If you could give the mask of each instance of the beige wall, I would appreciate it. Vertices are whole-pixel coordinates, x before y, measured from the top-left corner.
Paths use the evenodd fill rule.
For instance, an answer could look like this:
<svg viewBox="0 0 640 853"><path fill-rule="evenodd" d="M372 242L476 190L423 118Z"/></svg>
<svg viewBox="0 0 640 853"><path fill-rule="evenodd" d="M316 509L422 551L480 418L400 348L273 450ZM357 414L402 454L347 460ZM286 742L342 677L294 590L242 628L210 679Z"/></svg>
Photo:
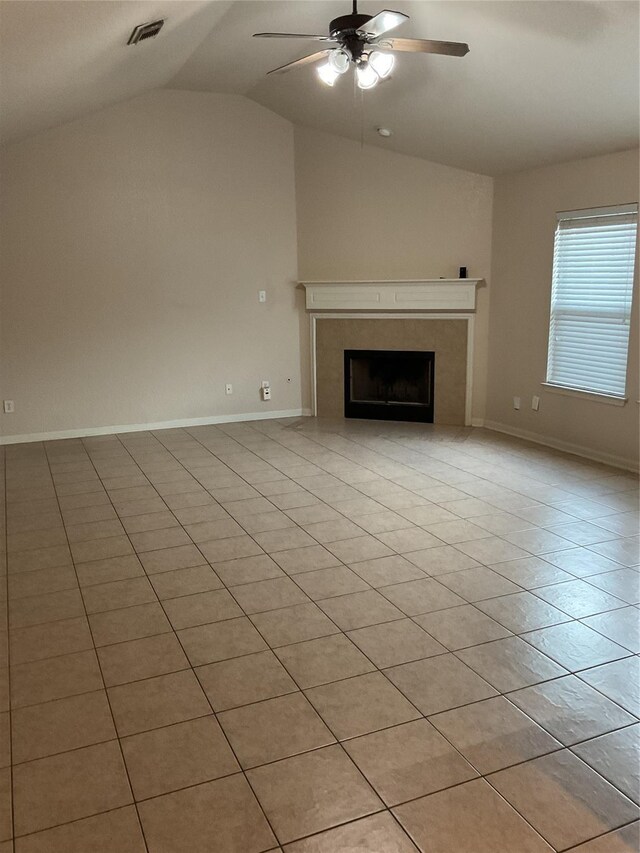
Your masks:
<svg viewBox="0 0 640 853"><path fill-rule="evenodd" d="M490 279L492 179L487 177L368 146L305 128L295 127L295 135L299 270L301 279L320 280L410 279L456 277L460 266L468 266L469 276ZM475 336L473 414L474 418L483 418L486 387L489 288L479 288Z"/></svg>
<svg viewBox="0 0 640 853"><path fill-rule="evenodd" d="M292 124L246 99L205 93L157 91L8 147L2 153L2 280L0 397L15 400L16 413L0 416L3 436L300 408L308 404L307 368L301 369L301 296L294 291L297 273L293 141ZM261 402L258 391L262 378L272 381L273 401ZM258 303L259 289L267 289L267 304ZM234 396L225 396L224 383L233 382Z"/></svg>
<svg viewBox="0 0 640 853"><path fill-rule="evenodd" d="M576 445L605 458L610 456L629 461L638 459L638 305L637 264L627 389L629 401L623 408L582 398L563 396L550 392L539 384L545 380L554 234L557 211L612 205L638 201L638 151L630 151L499 177L495 182L489 376L487 403L487 421L557 442ZM530 407L532 395L541 395L540 409L536 414ZM512 396L522 397L522 410L513 411Z"/></svg>

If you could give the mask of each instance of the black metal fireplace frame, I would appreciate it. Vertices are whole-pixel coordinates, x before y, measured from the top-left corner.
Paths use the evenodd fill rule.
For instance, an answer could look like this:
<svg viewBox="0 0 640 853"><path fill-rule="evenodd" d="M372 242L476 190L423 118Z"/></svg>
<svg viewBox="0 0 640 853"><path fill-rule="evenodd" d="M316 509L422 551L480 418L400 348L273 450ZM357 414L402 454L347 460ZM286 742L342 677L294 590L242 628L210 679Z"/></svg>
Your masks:
<svg viewBox="0 0 640 853"><path fill-rule="evenodd" d="M351 418L413 422L434 423L435 369L435 353L430 351L376 350L344 350L344 410L345 418ZM351 401L351 358L356 357L373 358L377 356L384 356L390 358L414 358L427 361L430 369L430 399L428 405L410 405L399 403L367 402Z"/></svg>

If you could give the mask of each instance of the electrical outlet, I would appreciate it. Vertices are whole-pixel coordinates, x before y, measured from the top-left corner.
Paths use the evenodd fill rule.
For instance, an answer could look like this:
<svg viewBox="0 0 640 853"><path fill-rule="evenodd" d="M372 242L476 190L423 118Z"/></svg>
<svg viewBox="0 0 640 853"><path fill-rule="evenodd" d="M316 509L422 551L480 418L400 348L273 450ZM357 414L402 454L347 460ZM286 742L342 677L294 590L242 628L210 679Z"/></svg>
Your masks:
<svg viewBox="0 0 640 853"><path fill-rule="evenodd" d="M263 401L267 401L271 399L271 388L268 386L263 386L261 390L262 397Z"/></svg>
<svg viewBox="0 0 640 853"><path fill-rule="evenodd" d="M259 297L259 302L261 303L265 303L266 301L266 291L261 289L258 293Z"/></svg>
<svg viewBox="0 0 640 853"><path fill-rule="evenodd" d="M231 383L227 383L226 385L225 383L225 395L229 395L233 394L233 386Z"/></svg>
<svg viewBox="0 0 640 853"><path fill-rule="evenodd" d="M513 406L514 410L520 410L521 404L521 398L519 397L513 397Z"/></svg>
<svg viewBox="0 0 640 853"><path fill-rule="evenodd" d="M531 406L532 410L537 412L539 410L540 402L540 397L536 395L534 395L533 397L532 395Z"/></svg>
<svg viewBox="0 0 640 853"><path fill-rule="evenodd" d="M4 400L3 405L4 413L9 414L15 412L15 406L13 400Z"/></svg>

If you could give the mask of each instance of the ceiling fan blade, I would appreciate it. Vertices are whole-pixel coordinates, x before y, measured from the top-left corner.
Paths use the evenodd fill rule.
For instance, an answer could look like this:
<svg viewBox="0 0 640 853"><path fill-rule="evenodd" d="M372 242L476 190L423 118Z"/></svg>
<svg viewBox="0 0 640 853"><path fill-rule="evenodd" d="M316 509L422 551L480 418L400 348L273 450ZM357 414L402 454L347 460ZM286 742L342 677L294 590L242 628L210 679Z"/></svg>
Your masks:
<svg viewBox="0 0 640 853"><path fill-rule="evenodd" d="M361 35L376 37L381 35L395 28L409 19L409 16L402 13L386 10L384 10L373 17L356 32Z"/></svg>
<svg viewBox="0 0 640 853"><path fill-rule="evenodd" d="M298 39L302 39L327 42L332 42L335 40L328 36L307 34L287 33L257 33L252 35L253 37L264 38L275 38Z"/></svg>
<svg viewBox="0 0 640 853"><path fill-rule="evenodd" d="M288 63L272 70L267 73L269 74L284 73L294 68L300 67L317 62L327 56L330 52L330 50L323 50L302 58Z"/></svg>
<svg viewBox="0 0 640 853"><path fill-rule="evenodd" d="M461 57L465 56L469 51L469 46L465 43L417 39L390 38L384 40L377 44L378 47L390 49L394 51L417 52L446 55Z"/></svg>

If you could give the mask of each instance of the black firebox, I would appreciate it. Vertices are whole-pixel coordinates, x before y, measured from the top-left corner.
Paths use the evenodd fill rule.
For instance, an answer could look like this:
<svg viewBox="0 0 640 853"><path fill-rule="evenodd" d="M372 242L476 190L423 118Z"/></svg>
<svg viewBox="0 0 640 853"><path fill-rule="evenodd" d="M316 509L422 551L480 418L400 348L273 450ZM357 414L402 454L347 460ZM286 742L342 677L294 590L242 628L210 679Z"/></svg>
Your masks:
<svg viewBox="0 0 640 853"><path fill-rule="evenodd" d="M356 418L434 423L434 388L435 352L365 350L344 350L344 384L345 418Z"/></svg>

